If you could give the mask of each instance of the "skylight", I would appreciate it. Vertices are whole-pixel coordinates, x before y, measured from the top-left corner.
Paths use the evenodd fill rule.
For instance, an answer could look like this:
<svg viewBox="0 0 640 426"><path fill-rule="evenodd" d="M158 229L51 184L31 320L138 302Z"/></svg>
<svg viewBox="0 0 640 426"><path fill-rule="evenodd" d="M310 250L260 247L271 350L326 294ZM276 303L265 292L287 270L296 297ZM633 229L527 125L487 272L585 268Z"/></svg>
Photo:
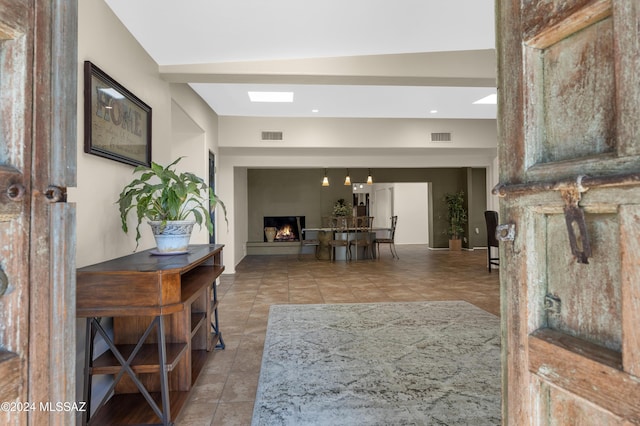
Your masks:
<svg viewBox="0 0 640 426"><path fill-rule="evenodd" d="M259 92L249 91L248 94L251 102L293 102L294 92Z"/></svg>

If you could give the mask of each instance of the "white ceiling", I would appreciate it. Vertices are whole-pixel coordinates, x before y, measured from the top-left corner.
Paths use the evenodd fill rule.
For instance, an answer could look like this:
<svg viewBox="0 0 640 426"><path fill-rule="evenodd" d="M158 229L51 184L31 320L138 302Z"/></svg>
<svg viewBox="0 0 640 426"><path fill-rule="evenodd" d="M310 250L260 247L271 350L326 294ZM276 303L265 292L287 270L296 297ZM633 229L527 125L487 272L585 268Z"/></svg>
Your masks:
<svg viewBox="0 0 640 426"><path fill-rule="evenodd" d="M495 92L494 0L324 0L318 3L299 0L256 0L234 1L208 0L105 0L113 11L160 67L160 72L167 81L189 83L219 115L307 117L496 118L496 105L473 105L474 101ZM251 91L294 91L294 102L289 104L250 103L247 93Z"/></svg>

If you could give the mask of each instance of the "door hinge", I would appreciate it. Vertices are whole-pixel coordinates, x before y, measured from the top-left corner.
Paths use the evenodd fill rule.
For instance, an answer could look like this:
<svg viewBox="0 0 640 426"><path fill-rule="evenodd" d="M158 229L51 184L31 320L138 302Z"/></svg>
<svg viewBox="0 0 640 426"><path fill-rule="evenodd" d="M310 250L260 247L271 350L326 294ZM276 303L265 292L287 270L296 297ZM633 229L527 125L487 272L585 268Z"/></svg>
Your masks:
<svg viewBox="0 0 640 426"><path fill-rule="evenodd" d="M67 200L67 188L53 185L49 185L44 193L46 200L51 203L66 202Z"/></svg>

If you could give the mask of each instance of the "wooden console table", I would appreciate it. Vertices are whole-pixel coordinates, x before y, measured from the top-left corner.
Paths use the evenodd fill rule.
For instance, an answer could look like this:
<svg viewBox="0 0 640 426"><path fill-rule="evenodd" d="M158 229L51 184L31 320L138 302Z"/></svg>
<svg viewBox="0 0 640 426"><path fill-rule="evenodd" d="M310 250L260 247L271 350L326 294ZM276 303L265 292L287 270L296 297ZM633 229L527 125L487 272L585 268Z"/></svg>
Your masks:
<svg viewBox="0 0 640 426"><path fill-rule="evenodd" d="M218 325L216 280L224 270L222 262L222 245L191 245L187 254L167 256L153 256L149 250L77 269L77 316L87 318L85 366L84 401L90 402L92 389L92 376L100 374L114 375L113 384L91 418L89 405L82 422L86 424L156 424L171 425L186 401L191 388L206 361L207 353L214 348L225 348ZM95 359L93 352L96 335L103 337L109 349ZM106 332L101 323L102 317L113 317L113 338Z"/></svg>

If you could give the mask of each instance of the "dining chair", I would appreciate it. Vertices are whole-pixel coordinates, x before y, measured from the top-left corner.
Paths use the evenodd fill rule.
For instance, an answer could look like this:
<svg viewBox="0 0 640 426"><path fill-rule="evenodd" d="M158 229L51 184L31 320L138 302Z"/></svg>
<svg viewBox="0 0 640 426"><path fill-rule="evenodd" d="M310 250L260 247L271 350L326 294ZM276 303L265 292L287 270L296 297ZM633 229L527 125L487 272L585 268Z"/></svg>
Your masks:
<svg viewBox="0 0 640 426"><path fill-rule="evenodd" d="M302 231L300 217L296 217L298 233L298 237L300 242L298 256L298 260L300 260L302 256L302 253L305 247L314 247L316 260L319 258L319 246L320 244L318 239L305 239L303 229Z"/></svg>
<svg viewBox="0 0 640 426"><path fill-rule="evenodd" d="M499 248L499 242L496 237L496 229L498 225L498 212L489 210L484 212L485 220L486 224L487 240L487 265L489 274L492 270L492 266L499 266L499 256L495 257L492 257L492 247Z"/></svg>
<svg viewBox="0 0 640 426"><path fill-rule="evenodd" d="M359 216L354 218L354 224L353 228L354 238L349 241L349 252L351 252L351 247L355 247L356 256L355 257L357 261L358 255L358 247L365 247L365 255L372 259L373 258L372 239L370 234L373 224L374 216ZM350 258L354 258L352 254Z"/></svg>
<svg viewBox="0 0 640 426"><path fill-rule="evenodd" d="M380 259L380 244L388 244L393 258L399 259L395 246L395 234L397 223L398 215L391 216L391 226L389 236L388 238L376 238L375 242L376 244L377 258Z"/></svg>
<svg viewBox="0 0 640 426"><path fill-rule="evenodd" d="M330 218L331 236L331 240L329 241L330 255L330 260L334 262L336 248L344 247L346 252L345 257L346 260L351 260L351 254L349 248L349 236L348 231L352 224L352 218L347 216L335 216Z"/></svg>

